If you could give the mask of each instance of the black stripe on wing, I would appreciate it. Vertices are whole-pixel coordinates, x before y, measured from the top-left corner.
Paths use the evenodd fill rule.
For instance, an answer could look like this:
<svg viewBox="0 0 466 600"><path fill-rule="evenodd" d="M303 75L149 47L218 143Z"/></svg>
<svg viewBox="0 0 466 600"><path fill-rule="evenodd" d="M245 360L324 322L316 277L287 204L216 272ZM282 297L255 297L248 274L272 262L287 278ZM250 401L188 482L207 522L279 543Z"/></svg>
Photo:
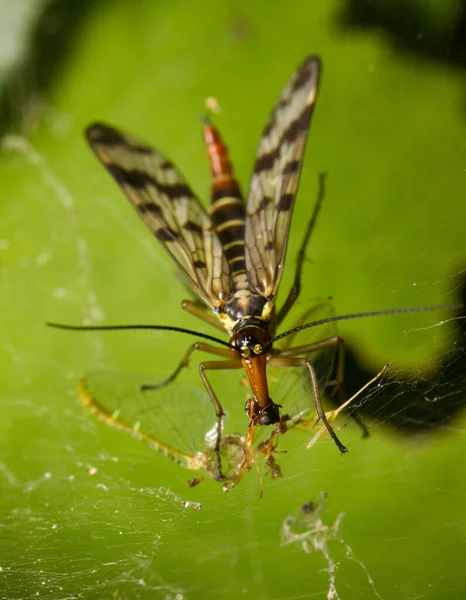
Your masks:
<svg viewBox="0 0 466 600"><path fill-rule="evenodd" d="M254 171L252 176L246 206L245 240L246 244L246 262L249 283L259 294L268 297L276 293L280 280L285 256L294 202L299 180L309 124L317 93L320 68L320 60L316 57L308 57L293 75L283 91L267 122L258 146Z"/></svg>
<svg viewBox="0 0 466 600"><path fill-rule="evenodd" d="M212 308L220 306L231 294L231 278L229 268L219 240L213 228L210 218L188 185L173 164L157 151L144 143L113 128L103 124L98 123L90 126L86 133L88 141L97 156L120 186L143 220L175 261L201 299Z"/></svg>

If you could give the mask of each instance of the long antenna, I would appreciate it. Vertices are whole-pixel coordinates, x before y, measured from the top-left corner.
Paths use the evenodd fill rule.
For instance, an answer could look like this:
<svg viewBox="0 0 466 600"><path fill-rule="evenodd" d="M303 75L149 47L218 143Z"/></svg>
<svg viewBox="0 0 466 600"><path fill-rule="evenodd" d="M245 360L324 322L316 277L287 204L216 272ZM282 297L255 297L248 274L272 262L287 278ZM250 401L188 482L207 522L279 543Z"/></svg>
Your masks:
<svg viewBox="0 0 466 600"><path fill-rule="evenodd" d="M375 311L362 312L330 317L314 321L289 330L275 337L270 341L270 345L283 338L309 328L333 322L360 318L384 315L406 313L424 312L428 311L448 309L462 308L462 303L452 303L454 304L437 305L433 306L400 308Z"/></svg>
<svg viewBox="0 0 466 600"><path fill-rule="evenodd" d="M97 331L120 330L139 330L143 329L148 330L153 330L172 331L194 336L209 340L227 347L237 350L233 345L213 336L196 331L188 329L173 326L153 325L137 325L133 324L127 325L90 326L70 325L50 322L46 322L47 326L59 329L78 331Z"/></svg>

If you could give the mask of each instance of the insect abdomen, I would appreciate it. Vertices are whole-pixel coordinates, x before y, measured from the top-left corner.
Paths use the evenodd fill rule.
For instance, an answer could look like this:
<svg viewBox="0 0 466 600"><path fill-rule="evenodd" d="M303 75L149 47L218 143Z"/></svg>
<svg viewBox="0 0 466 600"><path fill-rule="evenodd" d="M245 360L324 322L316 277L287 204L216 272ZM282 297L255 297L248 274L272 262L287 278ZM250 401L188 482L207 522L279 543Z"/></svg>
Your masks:
<svg viewBox="0 0 466 600"><path fill-rule="evenodd" d="M244 236L245 216L244 201L238 184L234 176L233 169L228 157L227 148L217 131L210 122L206 121L204 125L204 134L213 180L211 191L212 202L210 212L211 219L229 265L235 289L244 289L247 285Z"/></svg>

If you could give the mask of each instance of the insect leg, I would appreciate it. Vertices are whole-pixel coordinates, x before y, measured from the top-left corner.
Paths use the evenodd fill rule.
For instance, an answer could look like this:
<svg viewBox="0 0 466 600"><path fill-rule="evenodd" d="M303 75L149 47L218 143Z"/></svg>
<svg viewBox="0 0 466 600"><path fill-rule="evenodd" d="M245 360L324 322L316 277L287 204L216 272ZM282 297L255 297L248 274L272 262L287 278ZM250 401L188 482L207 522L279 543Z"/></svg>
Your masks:
<svg viewBox="0 0 466 600"><path fill-rule="evenodd" d="M212 314L208 313L204 306L190 300L183 300L182 303L182 308L194 316L221 330L221 331L225 333L225 329L220 323Z"/></svg>
<svg viewBox="0 0 466 600"><path fill-rule="evenodd" d="M278 351L276 356L283 357L291 357L309 353L310 352L322 350L333 346L337 346L337 357L336 378L328 382L325 389L333 387L330 397L332 398L338 394L339 404L343 405L348 399L344 386L345 348L345 344L344 339L339 336L334 336L325 340L306 345L288 348L284 350ZM363 437L369 437L369 431L364 423L357 414L352 413L351 417L361 429Z"/></svg>
<svg viewBox="0 0 466 600"><path fill-rule="evenodd" d="M222 418L225 414L222 406L216 396L205 372L207 370L225 370L242 368L242 362L238 359L223 361L211 361L200 363L199 368L199 373L214 406L217 418L217 427L215 448L215 452L217 467L217 479L221 480L223 477L221 469L220 451L222 428Z"/></svg>
<svg viewBox="0 0 466 600"><path fill-rule="evenodd" d="M196 342L188 348L183 358L172 374L168 378L157 384L145 385L141 386L141 391L155 390L163 388L173 382L182 370L183 368L187 367L192 353L197 350L224 357L230 358L232 353L227 349L221 348L202 342Z"/></svg>
<svg viewBox="0 0 466 600"><path fill-rule="evenodd" d="M347 448L341 443L326 417L321 401L316 374L311 361L306 358L293 358L273 357L268 361L271 367L299 367L301 366L308 369L311 379L314 394L314 398L316 410L319 420L322 421L328 432L342 454L348 452Z"/></svg>
<svg viewBox="0 0 466 600"><path fill-rule="evenodd" d="M339 336L334 336L330 338L309 344L278 350L276 356L282 358L299 356L300 354L314 352L334 346L338 346L339 352L341 352L340 348L344 348L344 340ZM338 377L340 374L340 363L338 369ZM341 374L343 377L343 372L341 369ZM341 368L344 366L342 362Z"/></svg>
<svg viewBox="0 0 466 600"><path fill-rule="evenodd" d="M388 365L384 365L384 367L376 375L357 391L354 395L349 398L342 404L338 408L327 413L332 422L337 416L343 410L365 391L367 389L384 375L388 369ZM307 449L308 448L312 447L317 440L322 434L324 431L324 427L321 427L320 429L307 445Z"/></svg>
<svg viewBox="0 0 466 600"><path fill-rule="evenodd" d="M339 336L334 336L330 338L309 344L278 350L276 356L281 358L294 357L326 349L333 346L337 346L338 357L337 360L336 379L328 382L326 387L333 387L334 389L332 395L341 389L344 381L344 370L345 348L344 340Z"/></svg>
<svg viewBox="0 0 466 600"><path fill-rule="evenodd" d="M305 259L305 254L311 235L316 223L325 194L325 174L321 173L319 176L319 183L318 196L310 219L297 255L295 275L293 284L283 305L277 315L277 326L279 326L286 316L298 298L301 290L301 280L303 264Z"/></svg>

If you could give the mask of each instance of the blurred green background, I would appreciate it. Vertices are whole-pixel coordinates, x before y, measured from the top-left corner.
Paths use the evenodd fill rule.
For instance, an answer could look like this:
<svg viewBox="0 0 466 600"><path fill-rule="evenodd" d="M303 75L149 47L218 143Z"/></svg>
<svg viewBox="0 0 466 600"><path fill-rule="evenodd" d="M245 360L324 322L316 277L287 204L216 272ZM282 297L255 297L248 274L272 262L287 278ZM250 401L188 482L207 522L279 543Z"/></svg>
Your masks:
<svg viewBox="0 0 466 600"><path fill-rule="evenodd" d="M150 142L170 156L204 200L210 184L199 119L207 96L217 97L222 109L215 121L228 144L240 180L246 189L257 142L268 114L291 73L308 53L320 54L324 70L295 213L283 291L291 282L293 257L317 192L317 173L328 172L327 195L305 267L302 307L331 295L338 313L443 303L459 300L465 263L464 224L466 220L465 3L458 0L270 2L103 1L55 2L3 0L0 4L1 115L0 200L1 297L0 542L0 598L161 598L165 599L270 598L462 598L466 593L466 469L464 346L460 324L451 310L341 323L339 330L369 374L391 361L391 382L371 396L371 414L384 416L368 422L372 436L364 440L351 420L340 435L352 452L342 457L326 437L311 450L304 448L312 432L285 435L279 460L284 476L272 483L267 476L262 500L254 471L226 495L212 479L191 490L184 483L192 474L123 434L93 420L81 409L75 389L79 376L94 367L162 376L173 368L188 341L175 335L138 333L76 334L45 329L44 321L125 323L138 322L198 326L178 305L187 294L174 268L86 146L82 131L90 121L105 120ZM243 392L234 373L223 377L222 399L236 428L245 427ZM298 507L328 493L317 535ZM295 532L306 534L309 545L281 545L282 526L289 515L296 515ZM185 395L200 389L195 358L179 389ZM410 420L399 429L391 419L406 399L413 403ZM419 406L428 405L433 415L456 414L431 431ZM343 512L338 537L327 530ZM184 501L201 502L199 512ZM315 541L322 550L306 553Z"/></svg>

